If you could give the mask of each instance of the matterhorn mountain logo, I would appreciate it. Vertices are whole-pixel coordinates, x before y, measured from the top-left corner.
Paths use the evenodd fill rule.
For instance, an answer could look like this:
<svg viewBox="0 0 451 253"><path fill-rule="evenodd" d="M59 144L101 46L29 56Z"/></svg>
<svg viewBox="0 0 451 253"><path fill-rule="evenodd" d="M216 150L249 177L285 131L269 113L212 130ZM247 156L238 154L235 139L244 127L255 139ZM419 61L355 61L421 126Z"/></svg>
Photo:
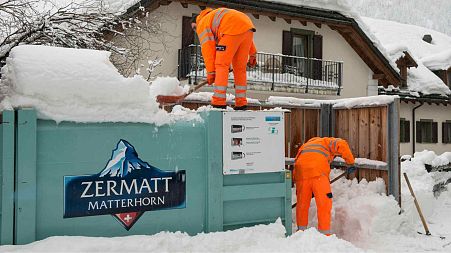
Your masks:
<svg viewBox="0 0 451 253"><path fill-rule="evenodd" d="M105 169L100 173L100 177L105 177L103 176L108 175L111 177L125 177L129 173L134 170L138 170L143 168L147 169L151 169L151 166L147 163L138 158L138 154L136 152L133 146L124 140L120 140L117 145L115 150L113 150L112 156L107 164Z"/></svg>
<svg viewBox="0 0 451 253"><path fill-rule="evenodd" d="M185 175L185 171L163 171L140 159L135 149L130 143L125 140L121 139L117 144L111 155L104 169L98 174L78 176L64 176L64 218L102 215L109 214L116 218L124 227L127 231L132 227L145 211L150 211L163 209L184 208L186 196Z"/></svg>

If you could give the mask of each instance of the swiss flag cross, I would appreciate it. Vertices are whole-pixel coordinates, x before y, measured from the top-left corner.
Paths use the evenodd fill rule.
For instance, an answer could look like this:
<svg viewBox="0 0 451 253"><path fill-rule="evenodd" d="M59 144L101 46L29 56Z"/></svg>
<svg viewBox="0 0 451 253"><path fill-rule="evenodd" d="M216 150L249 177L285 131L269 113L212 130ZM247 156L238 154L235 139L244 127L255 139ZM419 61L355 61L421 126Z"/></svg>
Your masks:
<svg viewBox="0 0 451 253"><path fill-rule="evenodd" d="M129 212L127 213L122 213L114 214L113 217L115 217L124 227L127 231L131 229L131 228L136 222L144 212Z"/></svg>

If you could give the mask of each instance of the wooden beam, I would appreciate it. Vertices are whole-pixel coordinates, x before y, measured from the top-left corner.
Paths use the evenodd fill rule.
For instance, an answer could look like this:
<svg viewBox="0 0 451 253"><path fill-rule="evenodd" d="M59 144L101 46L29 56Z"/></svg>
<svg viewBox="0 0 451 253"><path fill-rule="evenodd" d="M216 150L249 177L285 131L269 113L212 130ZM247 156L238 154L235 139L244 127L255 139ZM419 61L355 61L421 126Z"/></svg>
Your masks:
<svg viewBox="0 0 451 253"><path fill-rule="evenodd" d="M291 24L291 19L284 18L285 21L289 24Z"/></svg>
<svg viewBox="0 0 451 253"><path fill-rule="evenodd" d="M314 23L316 27L317 26L319 28L321 28L321 23Z"/></svg>
<svg viewBox="0 0 451 253"><path fill-rule="evenodd" d="M276 17L274 16L269 16L270 19L275 22L276 21Z"/></svg>
<svg viewBox="0 0 451 253"><path fill-rule="evenodd" d="M172 2L168 0L161 0L160 3L160 5L166 6L170 4Z"/></svg>
<svg viewBox="0 0 451 253"><path fill-rule="evenodd" d="M188 8L188 4L183 2L180 2L180 4L181 4L183 8Z"/></svg>
<svg viewBox="0 0 451 253"><path fill-rule="evenodd" d="M378 80L383 79L385 78L385 74L381 73L375 73L374 75L373 73L372 79Z"/></svg>
<svg viewBox="0 0 451 253"><path fill-rule="evenodd" d="M253 13L252 14L255 19L259 19L259 14Z"/></svg>
<svg viewBox="0 0 451 253"><path fill-rule="evenodd" d="M307 26L307 21L303 20L299 20L299 21L303 26Z"/></svg>

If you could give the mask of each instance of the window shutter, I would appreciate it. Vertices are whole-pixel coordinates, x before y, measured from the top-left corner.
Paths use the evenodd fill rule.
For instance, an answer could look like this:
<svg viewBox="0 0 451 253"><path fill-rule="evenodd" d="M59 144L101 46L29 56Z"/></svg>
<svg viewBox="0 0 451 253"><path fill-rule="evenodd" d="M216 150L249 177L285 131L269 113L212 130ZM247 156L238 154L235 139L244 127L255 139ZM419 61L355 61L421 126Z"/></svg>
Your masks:
<svg viewBox="0 0 451 253"><path fill-rule="evenodd" d="M405 142L410 142L410 121L404 121L405 138Z"/></svg>
<svg viewBox="0 0 451 253"><path fill-rule="evenodd" d="M292 33L289 31L283 31L282 51L282 54L287 55L291 55L294 53L292 52L293 48Z"/></svg>
<svg viewBox="0 0 451 253"><path fill-rule="evenodd" d="M422 126L421 122L417 121L416 124L416 142L418 143L422 143L421 128L421 124Z"/></svg>
<svg viewBox="0 0 451 253"><path fill-rule="evenodd" d="M182 21L182 49L188 47L189 45L194 44L194 32L191 26L191 17L183 16Z"/></svg>
<svg viewBox="0 0 451 253"><path fill-rule="evenodd" d="M448 136L448 131L449 133L448 129L449 127L447 123L446 122L442 122L442 143L450 143L450 139L449 141L450 136Z"/></svg>
<svg viewBox="0 0 451 253"><path fill-rule="evenodd" d="M289 31L283 31L282 51L282 54L285 55L293 55L293 44L292 33ZM283 57L282 60L282 70L285 71L285 66L291 66L292 64L291 60L287 57Z"/></svg>
<svg viewBox="0 0 451 253"><path fill-rule="evenodd" d="M314 35L313 38L313 58L318 59L322 59L323 57L323 39L322 35ZM316 80L323 80L322 75L322 61L315 61L317 60L313 61L313 78Z"/></svg>
<svg viewBox="0 0 451 253"><path fill-rule="evenodd" d="M438 123L436 122L432 122L432 143L438 143Z"/></svg>
<svg viewBox="0 0 451 253"><path fill-rule="evenodd" d="M313 38L313 58L320 59L324 58L323 57L323 39L322 35L314 35Z"/></svg>

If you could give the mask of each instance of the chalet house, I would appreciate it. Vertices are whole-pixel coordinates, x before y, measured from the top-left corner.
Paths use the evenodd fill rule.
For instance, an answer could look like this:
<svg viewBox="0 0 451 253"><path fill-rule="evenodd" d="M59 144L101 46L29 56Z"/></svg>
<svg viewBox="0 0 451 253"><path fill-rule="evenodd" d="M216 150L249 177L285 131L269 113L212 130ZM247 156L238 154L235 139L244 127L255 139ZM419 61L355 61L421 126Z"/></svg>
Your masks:
<svg viewBox="0 0 451 253"><path fill-rule="evenodd" d="M333 1L321 4L306 0L308 6L302 1L274 0L270 1L254 0L207 1L175 0L142 0L127 10L126 16L134 17L143 8L154 15L160 15L165 18L161 20L161 28L170 35L163 45L156 43L154 51L141 54L144 66L148 59L162 58L164 59L156 74L161 75L177 76L182 82L194 83L206 76L198 43L191 28L190 21L192 15L207 7L215 8L224 7L236 9L248 14L256 27L254 39L258 51L257 60L258 64L257 68L248 70L248 97L254 98L264 101L271 96L279 96L316 99L335 99L371 96L382 94L395 94L400 96L402 100L400 111L401 125L401 154L410 154L415 150L429 149L440 153L451 149L451 119L449 90L446 86L439 88L439 94L432 88L428 94L412 87L423 84L410 81L419 76L412 72L423 72L423 63L415 57L416 53L405 50L400 53L388 49L387 42L379 38L367 21L343 8ZM440 65L430 69L440 76L449 80L449 68ZM207 86L203 91L212 91ZM433 59L429 66L435 65ZM432 35L433 41L438 36Z"/></svg>
<svg viewBox="0 0 451 253"><path fill-rule="evenodd" d="M400 71L402 81L400 87L379 87L379 94L397 95L401 98L400 115L400 146L401 154L411 154L417 151L428 150L434 151L438 154L451 151L451 105L451 56L451 37L436 31L417 26L397 23L397 22L367 18L362 18L365 23L387 51L391 59L395 61Z"/></svg>

